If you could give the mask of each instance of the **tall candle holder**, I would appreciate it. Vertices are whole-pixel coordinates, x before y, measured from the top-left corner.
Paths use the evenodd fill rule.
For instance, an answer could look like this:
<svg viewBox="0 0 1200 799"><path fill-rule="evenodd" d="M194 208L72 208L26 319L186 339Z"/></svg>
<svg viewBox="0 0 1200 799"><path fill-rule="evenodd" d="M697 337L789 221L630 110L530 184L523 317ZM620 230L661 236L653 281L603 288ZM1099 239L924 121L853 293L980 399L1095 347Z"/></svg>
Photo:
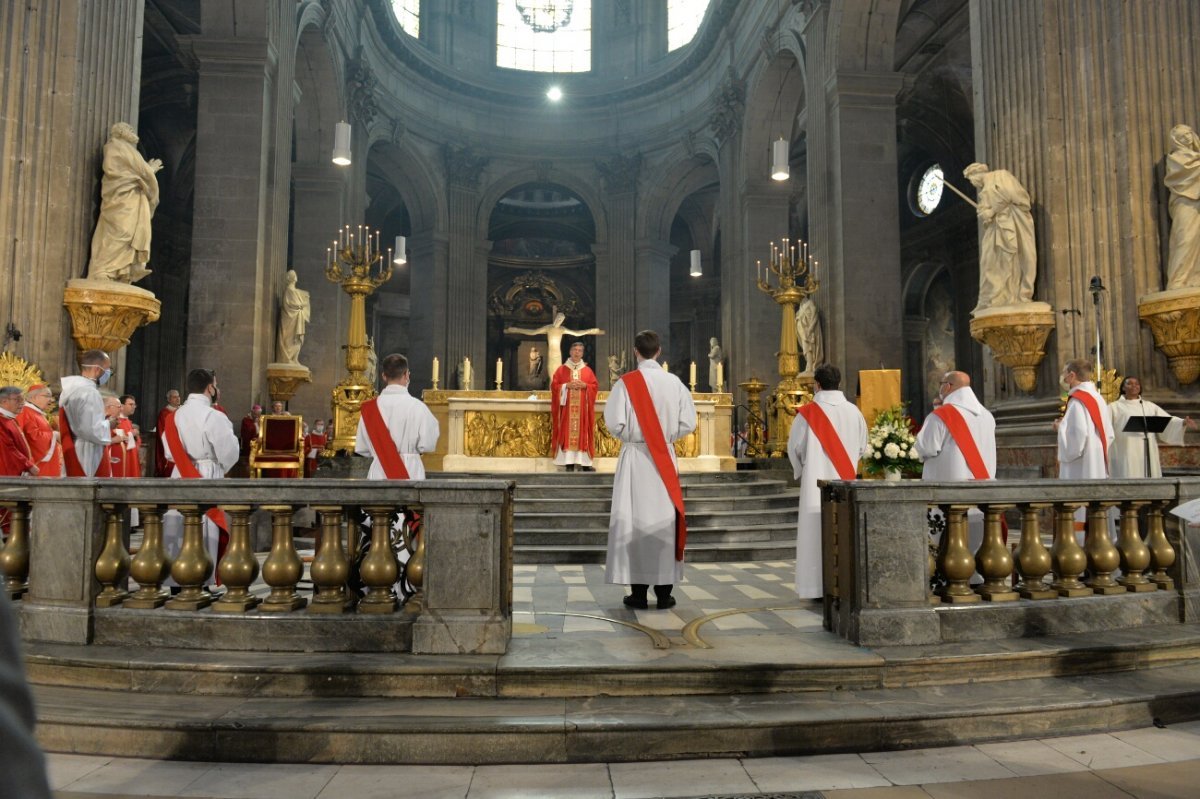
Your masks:
<svg viewBox="0 0 1200 799"><path fill-rule="evenodd" d="M334 415L333 432L324 454L333 454L339 451L352 451L354 447L361 404L375 396L371 378L366 372L370 347L367 343L365 313L365 299L393 276L391 248L384 251L379 247L380 233L362 225L354 228L347 224L338 231L338 236L327 250L326 278L331 282L338 283L351 300L346 358L347 375L334 387L332 394L332 408Z"/></svg>
<svg viewBox="0 0 1200 799"><path fill-rule="evenodd" d="M795 311L798 304L818 290L819 284L816 278L818 263L811 253L808 242L784 238L781 245L771 242L768 262L764 270L761 260L757 262L756 284L759 290L771 296L781 307L781 334L777 365L780 380L774 392L768 399L769 433L767 448L772 458L784 456L791 425L797 407L812 398L811 389L799 377L800 367L795 325Z"/></svg>

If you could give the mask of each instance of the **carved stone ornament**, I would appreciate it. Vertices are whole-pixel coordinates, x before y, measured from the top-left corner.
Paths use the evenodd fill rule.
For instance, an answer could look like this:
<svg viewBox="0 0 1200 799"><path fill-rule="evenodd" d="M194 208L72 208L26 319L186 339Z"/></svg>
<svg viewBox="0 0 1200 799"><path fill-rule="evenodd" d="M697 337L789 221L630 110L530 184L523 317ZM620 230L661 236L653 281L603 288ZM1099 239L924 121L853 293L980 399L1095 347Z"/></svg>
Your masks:
<svg viewBox="0 0 1200 799"><path fill-rule="evenodd" d="M719 144L727 141L739 131L745 111L745 82L731 72L719 95L715 99L715 107L710 117L709 123Z"/></svg>
<svg viewBox="0 0 1200 799"><path fill-rule="evenodd" d="M578 297L569 287L564 288L544 272L530 271L521 274L494 290L489 298L488 305L491 313L508 318L552 318L550 308L556 308L567 317L579 316L582 307ZM545 314L529 313L533 309L532 302L544 306Z"/></svg>
<svg viewBox="0 0 1200 799"><path fill-rule="evenodd" d="M1139 317L1151 328L1156 346L1168 359L1169 365L1177 380L1184 385L1192 384L1200 375L1200 288L1185 288L1146 295L1140 298L1138 305Z"/></svg>
<svg viewBox="0 0 1200 799"><path fill-rule="evenodd" d="M365 126L369 126L374 119L378 112L378 104L375 97L375 92L377 80L369 66L363 60L357 60L349 65L347 76L347 88L349 113L351 118Z"/></svg>
<svg viewBox="0 0 1200 799"><path fill-rule="evenodd" d="M603 180L606 190L611 193L631 192L636 190L638 177L642 164L643 158L640 152L632 156L617 154L606 160L596 160L595 165Z"/></svg>
<svg viewBox="0 0 1200 799"><path fill-rule="evenodd" d="M311 383L311 370L304 365L285 363L270 363L266 368L270 398L273 402L278 401L287 402L291 400L301 383Z"/></svg>
<svg viewBox="0 0 1200 799"><path fill-rule="evenodd" d="M1032 393L1036 386L1037 370L1045 356L1045 345L1049 335L1055 326L1055 316L1048 303L1034 302L1018 306L1009 306L997 313L979 313L970 321L970 331L973 338L991 349L996 360L1013 370L1016 384L1022 392Z"/></svg>
<svg viewBox="0 0 1200 799"><path fill-rule="evenodd" d="M151 292L132 285L105 280L74 279L67 282L63 304L67 308L72 324L72 337L79 353L92 349L99 349L111 354L127 345L134 330L159 319L161 304Z"/></svg>
<svg viewBox="0 0 1200 799"><path fill-rule="evenodd" d="M443 155L447 178L450 184L470 188L478 186L481 173L490 161L489 157L477 155L471 147L465 147L457 148L450 145L443 145Z"/></svg>

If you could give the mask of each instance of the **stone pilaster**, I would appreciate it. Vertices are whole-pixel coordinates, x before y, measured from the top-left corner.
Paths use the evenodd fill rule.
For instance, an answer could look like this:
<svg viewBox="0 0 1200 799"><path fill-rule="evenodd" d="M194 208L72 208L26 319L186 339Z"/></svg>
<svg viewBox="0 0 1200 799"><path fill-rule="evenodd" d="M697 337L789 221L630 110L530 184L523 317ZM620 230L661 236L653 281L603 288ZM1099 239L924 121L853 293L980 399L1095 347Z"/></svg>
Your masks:
<svg viewBox="0 0 1200 799"><path fill-rule="evenodd" d="M457 363L465 356L470 357L476 375L482 377L485 373L481 368L486 359L487 270L485 257L481 262L476 234L479 178L490 159L467 148L447 148L443 152L448 184L449 235L448 242L448 262L445 297L446 317L447 361Z"/></svg>
<svg viewBox="0 0 1200 799"><path fill-rule="evenodd" d="M447 279L449 255L449 242L444 236L434 236L429 230L415 234L409 241L410 296L416 300L411 305L410 338L411 344L409 356L413 371L411 390L417 396L422 389L430 387L430 371L433 356L439 358L441 371L438 387L445 388L455 360L448 348L445 306L447 294Z"/></svg>
<svg viewBox="0 0 1200 799"><path fill-rule="evenodd" d="M0 84L0 127L9 133L0 138L0 237L12 277L0 286L0 309L26 336L16 346L16 353L39 364L50 377L75 369L69 322L61 303L65 281L85 275L95 220L102 147L112 124L124 120L137 127L144 3L135 0L89 3L76 0L48 0L37 3L10 3L0 15L0 58L5 78Z"/></svg>
<svg viewBox="0 0 1200 799"><path fill-rule="evenodd" d="M652 329L660 332L664 339L664 355L678 360L680 350L678 345L687 346L687 342L679 342L674 351L668 347L671 314L670 291L671 259L678 249L674 246L662 241L638 241L635 246L636 261L635 274L635 329Z"/></svg>
<svg viewBox="0 0 1200 799"><path fill-rule="evenodd" d="M607 237L607 251L604 258L597 257L596 272L596 323L611 339L610 347L631 347L638 329L636 304L630 301L629 291L636 283L634 231L636 226L638 176L642 160L640 154L631 157L620 155L595 163L605 187L605 209L608 226ZM660 336L667 337L670 330L658 329Z"/></svg>

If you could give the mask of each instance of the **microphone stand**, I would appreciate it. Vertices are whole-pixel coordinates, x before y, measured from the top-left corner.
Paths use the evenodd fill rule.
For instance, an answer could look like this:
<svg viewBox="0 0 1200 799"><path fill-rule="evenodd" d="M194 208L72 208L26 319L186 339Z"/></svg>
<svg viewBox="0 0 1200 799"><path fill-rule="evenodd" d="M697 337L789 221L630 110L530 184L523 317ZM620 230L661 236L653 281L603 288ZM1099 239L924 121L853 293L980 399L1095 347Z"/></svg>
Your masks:
<svg viewBox="0 0 1200 799"><path fill-rule="evenodd" d="M1093 295L1095 317L1096 335L1095 352L1096 358L1095 362L1096 366L1095 378L1098 387L1102 375L1101 336L1101 317L1100 294L1104 290L1097 276L1093 281L1089 289Z"/></svg>
<svg viewBox="0 0 1200 799"><path fill-rule="evenodd" d="M1151 467L1150 444L1146 414L1144 408L1144 402L1139 395L1139 405L1141 409L1143 421L1144 466L1145 478L1151 478Z"/></svg>

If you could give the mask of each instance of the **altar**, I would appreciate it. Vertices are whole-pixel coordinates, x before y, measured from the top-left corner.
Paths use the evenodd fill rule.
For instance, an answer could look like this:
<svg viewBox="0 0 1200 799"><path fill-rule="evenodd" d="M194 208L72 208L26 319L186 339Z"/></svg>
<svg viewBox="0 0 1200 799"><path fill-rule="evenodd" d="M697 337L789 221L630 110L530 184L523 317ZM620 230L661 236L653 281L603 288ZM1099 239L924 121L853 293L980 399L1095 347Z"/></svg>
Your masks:
<svg viewBox="0 0 1200 799"><path fill-rule="evenodd" d="M437 449L422 456L428 471L513 473L552 472L562 468L554 465L551 447L550 392L459 390L425 390L421 397L438 420L441 430ZM674 444L681 473L734 471L737 466L730 449L733 404L731 394L693 393L698 418L696 430ZM603 413L609 392L601 391L597 398L595 437L596 446L595 469L599 472L614 472L621 442L610 435L604 424Z"/></svg>

